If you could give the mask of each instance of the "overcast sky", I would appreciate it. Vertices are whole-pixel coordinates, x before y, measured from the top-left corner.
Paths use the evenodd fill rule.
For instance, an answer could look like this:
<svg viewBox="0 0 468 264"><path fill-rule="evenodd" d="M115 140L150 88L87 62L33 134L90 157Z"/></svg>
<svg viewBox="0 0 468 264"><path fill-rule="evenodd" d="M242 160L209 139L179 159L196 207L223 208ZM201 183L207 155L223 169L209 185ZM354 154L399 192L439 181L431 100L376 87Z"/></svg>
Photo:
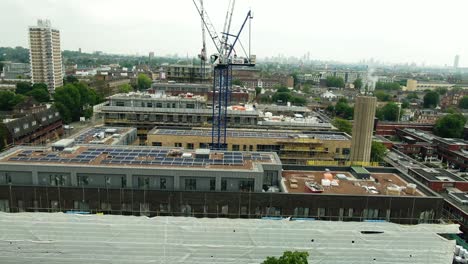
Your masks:
<svg viewBox="0 0 468 264"><path fill-rule="evenodd" d="M352 62L372 58L388 62L414 62L429 65L452 65L455 54L461 54L460 66L468 66L468 0L288 0L237 0L231 31L237 31L249 8L253 10L252 31L252 53L259 57L283 55L288 56L301 56L310 51L310 59L333 60ZM191 0L0 0L0 46L28 46L27 27L35 24L38 18L49 18L54 28L60 29L62 49L73 50L80 48L85 52L100 51L125 54L146 54L152 50L158 55L173 54L195 56L201 48L201 27L199 17ZM217 30L222 31L228 0L204 0L206 9ZM214 50L208 35L209 53ZM242 42L245 46L248 40L244 37Z"/></svg>

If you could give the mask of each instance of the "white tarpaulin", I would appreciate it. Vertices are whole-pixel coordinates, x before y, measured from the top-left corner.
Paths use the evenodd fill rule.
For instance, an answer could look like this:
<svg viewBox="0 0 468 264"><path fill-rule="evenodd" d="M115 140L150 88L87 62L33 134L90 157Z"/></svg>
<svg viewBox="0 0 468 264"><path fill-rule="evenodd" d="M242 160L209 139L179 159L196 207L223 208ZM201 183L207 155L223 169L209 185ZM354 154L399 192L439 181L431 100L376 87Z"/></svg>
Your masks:
<svg viewBox="0 0 468 264"><path fill-rule="evenodd" d="M309 263L332 264L395 263L448 264L452 261L455 242L440 237L435 233L458 233L458 225L420 225L406 226L388 223L314 221L259 220L239 219L217 219L181 217L157 217L153 218L129 216L101 215L74 215L58 213L0 213L0 263L191 263L260 263L268 256L278 256L287 250L307 251L309 255Z"/></svg>

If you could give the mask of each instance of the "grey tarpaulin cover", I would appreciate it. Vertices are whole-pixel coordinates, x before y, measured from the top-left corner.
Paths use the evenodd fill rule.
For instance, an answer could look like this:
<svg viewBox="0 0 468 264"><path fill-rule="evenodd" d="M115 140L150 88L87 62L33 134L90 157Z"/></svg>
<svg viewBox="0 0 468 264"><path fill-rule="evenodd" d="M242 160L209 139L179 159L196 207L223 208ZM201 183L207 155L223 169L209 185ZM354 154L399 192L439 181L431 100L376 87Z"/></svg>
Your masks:
<svg viewBox="0 0 468 264"><path fill-rule="evenodd" d="M331 264L394 263L449 264L452 260L455 242L446 240L435 233L458 233L458 225L430 225L426 224L407 226L390 223L351 222L229 219L219 218L215 219L183 217L157 217L153 218L130 216L100 215L75 215L59 213L0 213L0 263L191 263L260 263L268 256L278 256L287 250L309 251L310 258L309 263Z"/></svg>

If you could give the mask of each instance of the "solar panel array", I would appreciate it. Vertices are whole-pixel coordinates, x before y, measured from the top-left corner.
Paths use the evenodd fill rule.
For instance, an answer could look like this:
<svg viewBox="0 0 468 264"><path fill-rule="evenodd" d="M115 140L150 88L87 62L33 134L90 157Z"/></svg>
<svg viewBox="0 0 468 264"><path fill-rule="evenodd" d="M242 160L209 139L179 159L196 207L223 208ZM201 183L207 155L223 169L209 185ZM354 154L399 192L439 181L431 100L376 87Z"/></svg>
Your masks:
<svg viewBox="0 0 468 264"><path fill-rule="evenodd" d="M255 138L291 138L291 136L298 135L307 136L308 138L312 138L324 140L348 140L345 136L341 134L321 134L317 133L311 134L304 134L284 133L278 132L256 131L227 131L227 137ZM187 130L165 129L159 129L154 133L157 135L187 136L196 136L211 137L211 131L207 130Z"/></svg>
<svg viewBox="0 0 468 264"><path fill-rule="evenodd" d="M12 161L55 162L62 163L90 163L103 154L105 158L100 161L100 164L110 164L145 165L176 166L183 167L215 165L226 166L242 166L246 160L259 161L271 161L271 154L232 152L223 152L222 159L187 157L178 156L174 157L168 155L170 150L166 149L142 149L116 148L109 147L105 148L88 148L79 154L68 158L55 152L44 155L33 155L33 150L27 150L23 151L17 156L8 159Z"/></svg>

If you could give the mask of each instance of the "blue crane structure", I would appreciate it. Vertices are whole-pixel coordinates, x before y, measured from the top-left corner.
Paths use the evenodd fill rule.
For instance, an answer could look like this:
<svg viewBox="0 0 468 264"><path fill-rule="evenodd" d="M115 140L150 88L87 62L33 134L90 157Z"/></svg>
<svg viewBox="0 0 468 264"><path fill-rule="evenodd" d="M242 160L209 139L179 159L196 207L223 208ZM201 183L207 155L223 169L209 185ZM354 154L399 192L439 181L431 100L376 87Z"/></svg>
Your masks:
<svg viewBox="0 0 468 264"><path fill-rule="evenodd" d="M203 6L203 0L199 0L199 5L193 0L193 2L201 18L202 22L209 34L216 48L216 53L210 56L210 60L214 67L213 85L212 94L213 99L212 126L212 140L210 148L220 150L226 149L227 145L226 136L228 121L228 106L230 102L230 96L232 84L232 68L238 66L247 66L251 67L255 66L256 60L255 55L250 55L250 39L251 35L250 30L251 20L253 17L251 11L249 10L237 34L231 34L230 29L235 2L235 0L229 1L229 4L221 39L218 35ZM248 55L239 38L247 22L249 20L249 50ZM234 48L237 43L239 43L246 57L238 57ZM206 53L206 48L204 44L202 51ZM204 30L201 31L204 35Z"/></svg>

